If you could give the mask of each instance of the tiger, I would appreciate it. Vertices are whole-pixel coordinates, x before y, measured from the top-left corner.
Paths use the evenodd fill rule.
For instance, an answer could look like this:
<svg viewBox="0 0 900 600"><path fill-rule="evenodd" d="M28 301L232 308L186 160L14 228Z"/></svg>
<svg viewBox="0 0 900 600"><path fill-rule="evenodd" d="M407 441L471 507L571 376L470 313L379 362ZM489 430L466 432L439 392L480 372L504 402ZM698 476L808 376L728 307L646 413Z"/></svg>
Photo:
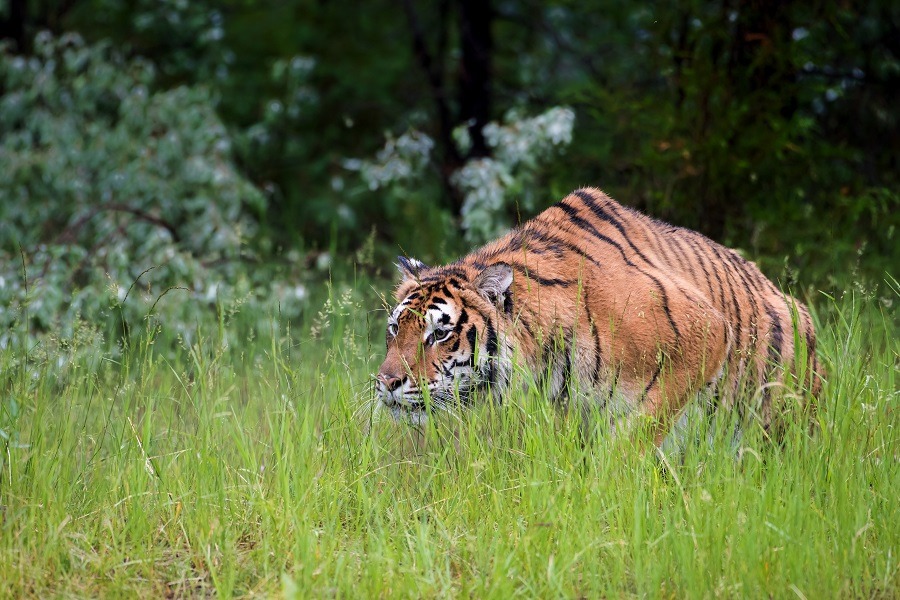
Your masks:
<svg viewBox="0 0 900 600"><path fill-rule="evenodd" d="M691 398L705 391L709 413L723 406L745 412L752 408L767 429L773 417L772 400L788 373L815 398L823 385L814 328L808 307L778 289L753 262L695 231L667 224L620 204L597 188L586 187L575 191L500 238L445 266L429 266L415 258L397 257L401 277L387 321L385 358L375 378L376 396L395 418L420 422L433 410L470 403L476 390L486 390L500 404L511 392L515 364L534 376L530 381L544 386L552 402L604 411L616 422L643 415L654 424L657 445Z"/></svg>

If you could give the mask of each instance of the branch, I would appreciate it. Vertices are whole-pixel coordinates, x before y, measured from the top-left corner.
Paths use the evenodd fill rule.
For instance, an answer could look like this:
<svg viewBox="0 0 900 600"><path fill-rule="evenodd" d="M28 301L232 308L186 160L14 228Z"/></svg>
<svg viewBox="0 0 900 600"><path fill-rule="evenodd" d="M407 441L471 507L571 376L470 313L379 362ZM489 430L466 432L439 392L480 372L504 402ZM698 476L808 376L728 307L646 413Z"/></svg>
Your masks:
<svg viewBox="0 0 900 600"><path fill-rule="evenodd" d="M180 243L181 238L175 225L159 217L157 217L141 209L129 206L119 203L111 203L96 207L73 223L65 228L57 237L56 243L70 243L74 240L77 233L87 222L103 211L123 212L135 216L139 219L163 228L169 232L175 243Z"/></svg>
<svg viewBox="0 0 900 600"><path fill-rule="evenodd" d="M854 71L834 71L828 68L808 67L804 67L799 71L799 75L804 76L816 77L833 80L842 81L846 80L860 82L867 82L866 75L860 70L859 75Z"/></svg>
<svg viewBox="0 0 900 600"><path fill-rule="evenodd" d="M181 239L179 234L175 225L163 219L150 214L140 209L117 203L103 205L102 209L118 212L122 212L134 215L139 219L150 223L165 229L169 232L176 244L180 243Z"/></svg>

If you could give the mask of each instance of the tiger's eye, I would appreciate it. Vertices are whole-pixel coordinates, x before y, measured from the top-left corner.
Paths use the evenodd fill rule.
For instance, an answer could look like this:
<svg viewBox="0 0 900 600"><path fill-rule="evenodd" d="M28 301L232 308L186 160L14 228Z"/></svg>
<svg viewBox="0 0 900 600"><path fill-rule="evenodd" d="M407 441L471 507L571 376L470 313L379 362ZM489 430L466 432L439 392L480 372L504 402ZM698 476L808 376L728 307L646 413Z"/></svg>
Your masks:
<svg viewBox="0 0 900 600"><path fill-rule="evenodd" d="M433 332L430 337L432 341L431 343L438 343L444 341L449 337L453 330L447 329L440 329Z"/></svg>

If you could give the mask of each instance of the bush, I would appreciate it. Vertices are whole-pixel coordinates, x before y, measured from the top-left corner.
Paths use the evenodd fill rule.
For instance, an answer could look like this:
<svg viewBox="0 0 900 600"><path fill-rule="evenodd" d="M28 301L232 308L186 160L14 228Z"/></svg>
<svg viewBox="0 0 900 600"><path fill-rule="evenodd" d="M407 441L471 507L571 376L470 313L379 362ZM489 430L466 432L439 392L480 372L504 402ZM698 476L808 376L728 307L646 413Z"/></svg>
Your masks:
<svg viewBox="0 0 900 600"><path fill-rule="evenodd" d="M463 198L460 219L468 243L482 243L505 233L513 224L513 217L522 209L532 213L545 198L536 198L535 181L548 160L571 143L575 116L571 108L554 107L539 115L528 118L514 111L507 114L504 124L492 122L484 127L484 137L493 157L472 157L450 175L450 182ZM414 190L430 175L435 176L438 167L430 172L427 168L432 160L433 140L422 132L411 130L396 139L388 138L373 160L350 159L344 161L344 168L359 172L370 190L386 189L405 203L413 201ZM454 134L455 142L461 154L468 153L471 143L467 126L456 127Z"/></svg>
<svg viewBox="0 0 900 600"><path fill-rule="evenodd" d="M15 321L23 314L28 314L27 330L35 336L60 327L62 335L72 335L80 320L96 323L109 332L138 323L152 312L185 337L218 304L250 302L272 307L279 302L288 315L296 312L305 292L302 287L270 284L276 293L256 295L257 284L271 281L271 275L249 272L245 264L255 259L245 241L255 233L256 217L265 209L264 196L235 169L229 134L214 111L209 91L201 87L180 87L153 91L155 65L143 59L127 60L107 44L87 45L79 36L39 34L32 57L17 56L4 49L0 56L0 170L5 174L0 183L0 332L0 346L12 342Z"/></svg>

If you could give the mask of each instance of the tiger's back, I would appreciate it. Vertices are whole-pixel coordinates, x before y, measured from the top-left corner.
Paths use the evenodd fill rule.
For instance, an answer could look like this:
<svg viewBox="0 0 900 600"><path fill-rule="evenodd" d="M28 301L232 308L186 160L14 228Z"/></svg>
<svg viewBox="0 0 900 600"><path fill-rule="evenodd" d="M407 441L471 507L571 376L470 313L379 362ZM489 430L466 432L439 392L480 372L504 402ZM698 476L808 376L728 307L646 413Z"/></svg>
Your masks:
<svg viewBox="0 0 900 600"><path fill-rule="evenodd" d="M608 408L612 413L650 413L661 423L667 423L699 389L711 387L722 404L746 409L747 392L762 388L758 410L766 425L770 421L772 389L788 373L801 377L815 395L820 387L813 325L806 307L780 292L751 261L695 232L662 223L620 205L597 189L587 188L574 192L512 232L448 266L431 268L416 261L401 261L405 277L396 291L399 304L392 314L398 335L388 335L388 355L379 374L379 392L386 405L417 397L415 379L443 398L449 385L459 394L486 384L501 395L507 391L514 356L547 385L552 397L561 399L577 388L581 399ZM388 387L405 377L403 398ZM434 343L436 332L453 344ZM806 357L798 357L797 339L806 350Z"/></svg>

